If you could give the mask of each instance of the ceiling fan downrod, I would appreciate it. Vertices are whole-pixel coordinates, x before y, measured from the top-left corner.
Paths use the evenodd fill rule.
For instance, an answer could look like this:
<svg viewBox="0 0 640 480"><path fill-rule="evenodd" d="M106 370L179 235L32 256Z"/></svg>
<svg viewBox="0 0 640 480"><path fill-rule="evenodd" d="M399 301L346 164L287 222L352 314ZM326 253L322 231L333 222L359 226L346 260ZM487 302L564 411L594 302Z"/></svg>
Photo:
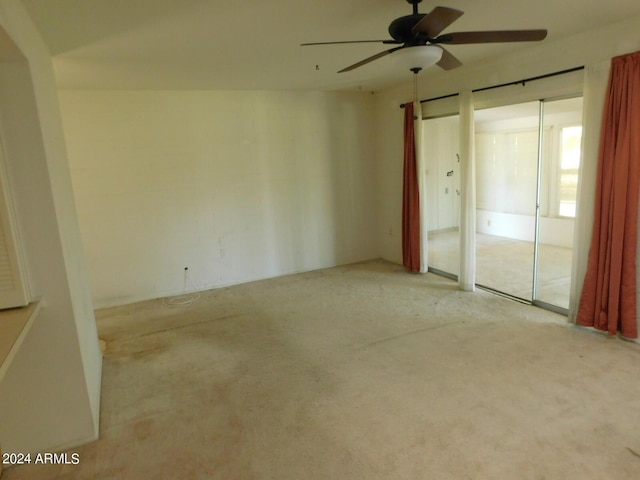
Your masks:
<svg viewBox="0 0 640 480"><path fill-rule="evenodd" d="M422 2L422 0L407 0L407 2L413 5L413 15L417 15L418 13L418 4Z"/></svg>

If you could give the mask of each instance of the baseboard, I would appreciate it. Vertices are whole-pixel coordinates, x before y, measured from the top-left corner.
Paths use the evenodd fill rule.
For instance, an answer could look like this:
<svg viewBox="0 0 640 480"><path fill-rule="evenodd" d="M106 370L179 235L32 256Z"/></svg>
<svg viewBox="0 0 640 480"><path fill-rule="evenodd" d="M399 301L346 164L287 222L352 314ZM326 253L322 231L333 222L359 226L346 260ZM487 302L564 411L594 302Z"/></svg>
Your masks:
<svg viewBox="0 0 640 480"><path fill-rule="evenodd" d="M308 273L316 271L383 259L386 259L379 257L371 257L347 262L314 267L308 269L284 271L271 275L247 278L241 280L224 283L210 284L205 284L199 285L192 289L177 291L148 293L146 294L104 299L93 299L93 304L94 310L99 310L123 306L141 302L156 300L160 300L174 296L219 289L287 276ZM397 263L390 260L393 263Z"/></svg>

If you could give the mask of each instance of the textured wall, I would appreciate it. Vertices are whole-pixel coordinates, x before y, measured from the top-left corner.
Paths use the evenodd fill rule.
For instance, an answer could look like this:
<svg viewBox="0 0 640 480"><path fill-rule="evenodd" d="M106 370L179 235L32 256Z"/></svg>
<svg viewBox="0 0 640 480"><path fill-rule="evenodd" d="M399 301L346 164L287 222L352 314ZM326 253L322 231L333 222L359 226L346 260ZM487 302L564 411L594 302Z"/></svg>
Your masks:
<svg viewBox="0 0 640 480"><path fill-rule="evenodd" d="M113 305L178 293L185 289L184 267L189 267L186 288L203 289L342 264L377 257L374 154L372 127L372 96L363 94L268 92L174 91L90 91L62 90L60 95L64 126L81 229L96 306Z"/></svg>

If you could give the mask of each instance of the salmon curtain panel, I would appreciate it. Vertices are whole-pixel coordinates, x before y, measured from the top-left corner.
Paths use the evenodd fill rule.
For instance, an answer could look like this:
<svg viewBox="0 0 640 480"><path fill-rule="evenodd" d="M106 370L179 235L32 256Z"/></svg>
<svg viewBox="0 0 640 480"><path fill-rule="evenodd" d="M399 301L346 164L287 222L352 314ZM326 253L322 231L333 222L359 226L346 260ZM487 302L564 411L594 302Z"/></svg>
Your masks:
<svg viewBox="0 0 640 480"><path fill-rule="evenodd" d="M420 199L416 145L414 111L414 103L406 103L404 109L404 162L403 185L402 226L402 243L403 263L406 269L412 272L420 272L422 263L421 252Z"/></svg>
<svg viewBox="0 0 640 480"><path fill-rule="evenodd" d="M586 274L576 321L580 325L594 327L614 335L618 333L629 338L637 338L636 272L638 209L638 198L640 179L640 51L633 54L617 57L612 60L600 140L593 234Z"/></svg>

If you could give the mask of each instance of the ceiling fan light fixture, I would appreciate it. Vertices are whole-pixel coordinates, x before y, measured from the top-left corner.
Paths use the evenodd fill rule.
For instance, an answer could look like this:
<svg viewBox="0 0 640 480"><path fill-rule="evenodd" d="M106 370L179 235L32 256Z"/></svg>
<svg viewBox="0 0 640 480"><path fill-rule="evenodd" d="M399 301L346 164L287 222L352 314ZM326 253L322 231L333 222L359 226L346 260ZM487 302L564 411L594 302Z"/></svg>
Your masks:
<svg viewBox="0 0 640 480"><path fill-rule="evenodd" d="M389 55L393 55L398 66L409 70L416 74L423 69L435 64L443 70L451 70L461 66L462 62L440 44L453 45L487 43L503 43L537 41L544 40L548 31L543 29L531 30L504 30L453 32L440 35L444 31L464 13L459 10L447 7L437 6L428 14L419 14L417 6L423 0L407 0L413 7L413 14L400 17L392 21L388 30L392 39L382 40L356 40L332 42L306 43L302 46L311 45L361 43L377 43L399 45L368 57L339 71L338 73L348 72Z"/></svg>
<svg viewBox="0 0 640 480"><path fill-rule="evenodd" d="M440 47L431 45L420 45L416 46L411 46L400 49L392 54L394 63L401 68L412 71L416 73L421 70L436 64L442 57L443 51Z"/></svg>

